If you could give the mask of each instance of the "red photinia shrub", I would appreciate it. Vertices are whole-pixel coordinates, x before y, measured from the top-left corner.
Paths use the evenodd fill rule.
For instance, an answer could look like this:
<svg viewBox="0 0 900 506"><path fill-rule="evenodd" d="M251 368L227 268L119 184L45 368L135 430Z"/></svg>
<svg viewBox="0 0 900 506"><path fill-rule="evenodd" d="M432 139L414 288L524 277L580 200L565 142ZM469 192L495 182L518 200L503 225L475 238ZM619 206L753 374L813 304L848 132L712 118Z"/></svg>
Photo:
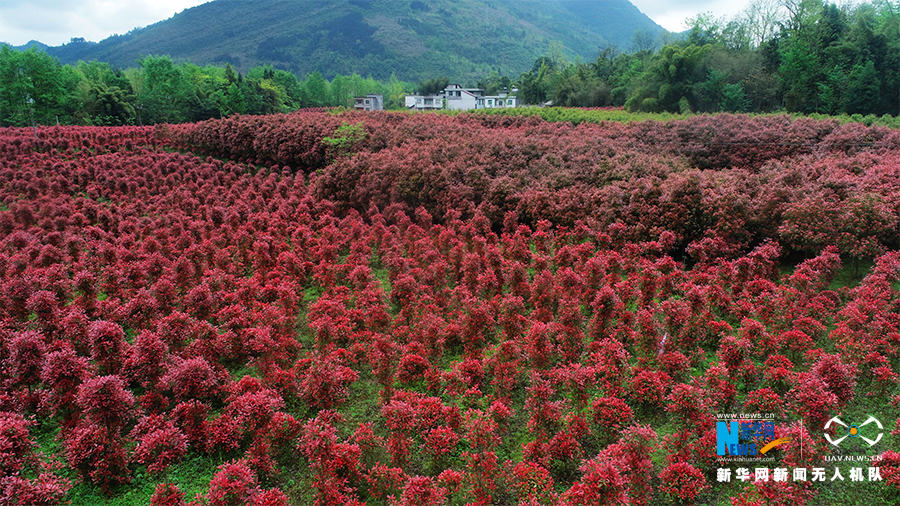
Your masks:
<svg viewBox="0 0 900 506"><path fill-rule="evenodd" d="M81 355L90 353L87 330L89 321L83 309L72 305L66 315L62 317L59 323L60 333L66 337L75 349Z"/></svg>
<svg viewBox="0 0 900 506"><path fill-rule="evenodd" d="M434 459L441 459L450 455L456 447L459 437L453 429L447 426L444 425L428 430L424 437L426 450L432 455Z"/></svg>
<svg viewBox="0 0 900 506"><path fill-rule="evenodd" d="M836 246L843 253L858 258L875 256L883 252L884 248L879 237L886 229L896 224L897 218L890 208L868 195L856 195L849 199L842 201L826 195L818 194L799 199L784 211L782 224L778 233L797 250L817 251L827 246Z"/></svg>
<svg viewBox="0 0 900 506"><path fill-rule="evenodd" d="M180 401L205 400L217 394L219 389L218 375L204 358L197 357L178 361L168 366L165 373L159 381L161 387L173 393L176 399Z"/></svg>
<svg viewBox="0 0 900 506"><path fill-rule="evenodd" d="M591 420L596 426L598 431L608 437L618 434L619 429L630 424L633 419L633 410L622 399L615 397L604 397L593 400L591 408L592 413Z"/></svg>
<svg viewBox="0 0 900 506"><path fill-rule="evenodd" d="M284 492L276 488L265 490L255 495L251 501L250 506L289 506L289 498Z"/></svg>
<svg viewBox="0 0 900 506"><path fill-rule="evenodd" d="M308 421L298 444L300 450L307 459L315 475L315 504L325 506L344 504L353 497L354 490L350 485L351 478L358 478L359 470L360 447L355 444L339 443L334 423L342 420L339 414L324 409L315 418Z"/></svg>
<svg viewBox="0 0 900 506"><path fill-rule="evenodd" d="M381 499L392 497L396 498L409 478L401 468L389 468L383 465L379 464L372 467L364 477L368 485L368 491L374 498Z"/></svg>
<svg viewBox="0 0 900 506"><path fill-rule="evenodd" d="M762 388L748 393L745 402L743 412L750 413L775 413L777 418L783 416L784 409L783 407L784 403L782 398L775 392L768 388Z"/></svg>
<svg viewBox="0 0 900 506"><path fill-rule="evenodd" d="M503 400L494 400L487 410L503 431L503 426L515 415L515 411Z"/></svg>
<svg viewBox="0 0 900 506"><path fill-rule="evenodd" d="M888 450L881 455L881 459L877 461L873 461L871 465L879 467L882 478L886 483L900 490L900 453L890 450Z"/></svg>
<svg viewBox="0 0 900 506"><path fill-rule="evenodd" d="M91 352L91 357L101 374L117 374L122 367L124 350L126 345L124 332L122 327L111 321L92 321L88 327L87 334Z"/></svg>
<svg viewBox="0 0 900 506"><path fill-rule="evenodd" d="M660 488L667 494L681 503L688 504L692 504L702 492L709 487L702 472L693 466L684 462L668 465L659 475L661 482Z"/></svg>
<svg viewBox="0 0 900 506"><path fill-rule="evenodd" d="M857 365L844 363L841 359L839 355L823 354L810 370L816 376L823 381L829 392L835 395L842 405L852 400L855 394L856 378L858 372Z"/></svg>
<svg viewBox="0 0 900 506"><path fill-rule="evenodd" d="M228 395L225 400L229 403L235 400L245 394L258 392L264 389L265 387L262 381L258 378L248 375L244 375L240 380L231 382L225 385L222 389L229 394Z"/></svg>
<svg viewBox="0 0 900 506"><path fill-rule="evenodd" d="M18 413L0 412L0 478L18 474L26 466L36 463L33 452L35 445L30 436L29 427L35 423L25 418Z"/></svg>
<svg viewBox="0 0 900 506"><path fill-rule="evenodd" d="M806 420L810 427L823 426L836 412L839 406L839 399L828 387L822 379L812 373L799 373L796 377L796 384L788 393L788 398L794 411Z"/></svg>
<svg viewBox="0 0 900 506"><path fill-rule="evenodd" d="M801 483L779 482L769 481L767 482L757 482L750 486L749 490L731 498L732 506L805 506L814 495L813 491Z"/></svg>
<svg viewBox="0 0 900 506"><path fill-rule="evenodd" d="M552 431L561 419L565 402L561 400L551 401L555 393L548 380L542 378L539 372L532 371L531 379L532 385L526 389L528 396L525 403L525 407L531 414L527 425L530 431L540 433L547 431Z"/></svg>
<svg viewBox="0 0 900 506"><path fill-rule="evenodd" d="M56 328L57 314L59 310L59 303L55 295L49 291L45 290L39 290L30 296L26 303L26 309L34 314L37 321L45 332L53 332Z"/></svg>
<svg viewBox="0 0 900 506"><path fill-rule="evenodd" d="M237 460L220 465L217 472L210 481L209 489L206 496L211 506L238 506L249 503L260 491L257 482L256 476L247 464L241 460Z"/></svg>
<svg viewBox="0 0 900 506"><path fill-rule="evenodd" d="M128 356L125 361L124 368L125 375L145 388L156 386L163 372L168 355L168 346L156 332L143 331L135 338Z"/></svg>
<svg viewBox="0 0 900 506"><path fill-rule="evenodd" d="M175 311L157 320L157 330L156 331L173 352L181 349L194 341L202 338L211 331L215 332L208 322L201 322L184 313Z"/></svg>
<svg viewBox="0 0 900 506"><path fill-rule="evenodd" d="M172 421L164 421L160 415L152 415L142 418L132 430L129 437L138 444L133 451L132 457L133 461L146 466L149 473L154 474L162 472L170 465L180 460L185 454L187 450L187 438L175 425Z"/></svg>
<svg viewBox="0 0 900 506"><path fill-rule="evenodd" d="M631 381L631 390L630 395L635 401L650 406L660 406L665 398L668 390L671 384L671 378L668 374L658 371L641 370L636 372Z"/></svg>
<svg viewBox="0 0 900 506"><path fill-rule="evenodd" d="M631 355L620 341L610 338L606 338L591 344L596 345L590 358L593 363L600 382L608 395L622 397L625 392L624 385L631 375L631 368L629 362Z"/></svg>
<svg viewBox="0 0 900 506"><path fill-rule="evenodd" d="M497 480L500 474L500 470L497 457L494 452L489 451L480 453L463 452L461 456L466 463L467 470L466 474L469 479L468 483L471 487L476 503L486 504L490 504L492 499L492 493L497 489Z"/></svg>
<svg viewBox="0 0 900 506"><path fill-rule="evenodd" d="M83 476L99 486L107 492L116 485L131 482L130 471L127 466L127 458L123 441L108 428L91 423L81 423L66 434L64 440L66 458L70 466L78 470Z"/></svg>
<svg viewBox="0 0 900 506"><path fill-rule="evenodd" d="M445 489L450 497L454 494L459 493L466 477L465 473L456 470L448 469L440 473L437 478L438 483Z"/></svg>
<svg viewBox="0 0 900 506"><path fill-rule="evenodd" d="M523 361L521 349L515 341L506 340L496 346L496 353L483 361L485 372L493 377L490 383L497 397L507 399L524 377L524 372L521 366Z"/></svg>
<svg viewBox="0 0 900 506"><path fill-rule="evenodd" d="M430 368L430 364L428 360L417 354L404 354L401 358L396 370L396 381L400 383L410 383L420 379L423 379L426 373Z"/></svg>
<svg viewBox="0 0 900 506"><path fill-rule="evenodd" d="M511 467L508 480L515 491L519 503L530 500L534 500L545 503L555 499L554 484L553 480L548 470L532 462L520 462Z"/></svg>
<svg viewBox="0 0 900 506"><path fill-rule="evenodd" d="M460 361L453 364L449 373L442 374L442 378L445 384L445 390L452 395L466 395L466 391L474 391L480 389L485 375L482 361L478 359L468 357Z"/></svg>
<svg viewBox="0 0 900 506"><path fill-rule="evenodd" d="M796 373L792 372L793 364L786 356L774 354L768 357L765 362L765 366L763 369L763 376L768 386L781 395L785 394L791 387L795 380Z"/></svg>
<svg viewBox="0 0 900 506"><path fill-rule="evenodd" d="M245 453L244 458L249 466L260 479L269 479L280 474L271 445L265 438L257 437L253 439Z"/></svg>
<svg viewBox="0 0 900 506"><path fill-rule="evenodd" d="M54 506L65 503L65 499L72 486L70 481L50 473L40 473L36 479L26 479L19 476L11 476L0 478L0 501L11 506L16 505L27 506Z"/></svg>
<svg viewBox="0 0 900 506"><path fill-rule="evenodd" d="M573 298L566 298L561 301L559 307L559 319L560 327L558 337L558 344L562 357L562 362L569 363L574 363L579 360L584 350L583 316L580 302ZM580 283L580 280L576 281L567 281L562 281L567 284L573 284ZM574 292L583 294L585 291L578 290Z"/></svg>
<svg viewBox="0 0 900 506"><path fill-rule="evenodd" d="M885 396L894 389L900 380L897 373L892 370L890 366L886 365L876 367L872 368L871 373L873 377L873 385L874 391L868 394L871 395Z"/></svg>
<svg viewBox="0 0 900 506"><path fill-rule="evenodd" d="M145 288L141 288L128 302L122 309L120 314L124 322L133 329L146 329L158 315L159 311L159 304L151 292Z"/></svg>
<svg viewBox="0 0 900 506"><path fill-rule="evenodd" d="M444 504L445 490L435 484L433 478L426 476L416 476L410 478L403 490L400 500L400 506L438 506Z"/></svg>
<svg viewBox="0 0 900 506"><path fill-rule="evenodd" d="M550 357L556 355L553 342L553 326L540 322L534 322L525 339L524 350L532 366L538 369L545 369L550 363Z"/></svg>
<svg viewBox="0 0 900 506"><path fill-rule="evenodd" d="M580 409L587 405L588 397L588 391L596 384L597 369L593 367L586 367L579 363L569 364L557 367L551 371L551 381L557 386L561 386L573 399L576 406Z"/></svg>
<svg viewBox="0 0 900 506"><path fill-rule="evenodd" d="M480 304L470 308L468 313L463 320L463 332L462 336L465 349L467 353L474 354L482 348L485 341L490 341L492 336L492 330L494 326L494 320L487 308Z"/></svg>
<svg viewBox="0 0 900 506"><path fill-rule="evenodd" d="M214 451L232 451L240 448L248 442L246 437L247 435L238 420L224 414L219 415L203 423L203 438L204 448L206 452L211 453Z"/></svg>
<svg viewBox="0 0 900 506"><path fill-rule="evenodd" d="M244 393L231 399L222 415L232 418L248 433L253 434L257 433L268 426L277 411L283 409L285 405L283 400L275 391L268 389Z"/></svg>
<svg viewBox="0 0 900 506"><path fill-rule="evenodd" d="M382 407L382 413L385 418L385 424L391 431L400 432L407 435L419 435L429 428L436 427L444 424L455 429L461 425L461 415L457 406L445 406L439 398L408 391L396 391L388 403Z"/></svg>
<svg viewBox="0 0 900 506"><path fill-rule="evenodd" d="M8 355L5 362L10 377L14 385L31 385L40 382L42 365L46 351L43 334L35 331L26 331L15 335L8 344Z"/></svg>
<svg viewBox="0 0 900 506"><path fill-rule="evenodd" d="M407 465L410 458L410 451L413 441L411 437L401 434L394 433L387 439L386 448L391 457L391 463L395 465L402 466Z"/></svg>
<svg viewBox="0 0 900 506"><path fill-rule="evenodd" d="M812 467L822 460L822 456L829 451L827 442L820 435L822 426L814 425L812 431L807 430L807 426L798 421L786 426L776 424L775 438L790 437L790 441L780 446L782 453L782 462L789 467Z"/></svg>
<svg viewBox="0 0 900 506"><path fill-rule="evenodd" d="M193 400L180 403L172 410L171 417L176 425L186 436L189 443L193 445L197 445L206 439L206 430L205 426L207 415L209 411L209 406L197 400Z"/></svg>
<svg viewBox="0 0 900 506"><path fill-rule="evenodd" d="M467 431L467 437L470 447L479 451L489 451L494 449L501 443L501 439L497 432L499 428L496 421L485 413L479 410L470 410L465 413L465 427Z"/></svg>
<svg viewBox="0 0 900 506"><path fill-rule="evenodd" d="M216 312L216 302L210 288L206 283L202 283L189 291L184 298L184 302L185 310L192 316L200 320L207 320L212 314Z"/></svg>
<svg viewBox="0 0 900 506"><path fill-rule="evenodd" d="M666 398L667 404L665 409L669 413L673 414L676 422L684 426L697 426L712 419L711 406L709 395L705 389L693 384L688 384L680 383L673 388L671 393Z"/></svg>
<svg viewBox="0 0 900 506"><path fill-rule="evenodd" d="M51 352L46 355L41 372L41 381L50 389L47 403L54 413L67 412L74 409L78 386L88 377L90 364L85 357L79 357L71 347L64 347L63 349Z"/></svg>
<svg viewBox="0 0 900 506"><path fill-rule="evenodd" d="M583 450L577 439L584 435L581 432L581 427L570 427L555 434L548 443L549 451L550 456L558 462L570 462L579 460L583 455Z"/></svg>
<svg viewBox="0 0 900 506"><path fill-rule="evenodd" d="M625 479L625 486L629 500L634 504L647 505L652 492L650 484L653 477L653 463L650 457L657 442L657 434L647 425L633 425L623 430L620 440L603 450L595 461L612 463L616 468L620 470Z"/></svg>
<svg viewBox="0 0 900 506"><path fill-rule="evenodd" d="M370 453L379 448L383 447L384 443L384 439L378 436L376 436L372 428L374 424L370 422L361 424L357 427L352 436L351 441L358 445L362 451L364 456L368 453Z"/></svg>
<svg viewBox="0 0 900 506"><path fill-rule="evenodd" d="M159 483L156 487L150 501L150 506L185 506L184 498L184 494L174 483Z"/></svg>
<svg viewBox="0 0 900 506"><path fill-rule="evenodd" d="M667 352L659 355L658 359L661 367L667 373L674 379L689 379L689 373L691 365L687 356L680 352Z"/></svg>
<svg viewBox="0 0 900 506"><path fill-rule="evenodd" d="M599 461L595 459L584 463L580 469L583 474L582 478L574 484L569 490L562 494L561 503L565 505L580 506L586 506L600 504L627 504L626 485L626 480L619 472L615 463Z"/></svg>
<svg viewBox="0 0 900 506"><path fill-rule="evenodd" d="M114 433L118 432L131 417L131 410L134 404L134 398L132 393L125 389L125 383L120 376L113 375L96 377L84 381L78 388L76 401L78 406L90 422L107 428Z"/></svg>
<svg viewBox="0 0 900 506"><path fill-rule="evenodd" d="M711 400L714 406L720 409L730 405L737 393L737 389L732 382L728 369L720 365L713 365L708 368L703 379L707 389L714 391L716 395L712 396Z"/></svg>
<svg viewBox="0 0 900 506"><path fill-rule="evenodd" d="M345 401L349 393L348 386L359 378L358 373L352 369L344 365L343 354L335 353L319 355L311 358L300 359L294 368L298 371L299 382L298 386L300 397L311 406L321 409L331 409L338 406Z"/></svg>
<svg viewBox="0 0 900 506"><path fill-rule="evenodd" d="M275 412L267 426L257 434L269 445L273 457L280 461L285 460L290 461L295 454L296 443L296 439L302 431L303 426L301 421L288 414L280 412Z"/></svg>
<svg viewBox="0 0 900 506"><path fill-rule="evenodd" d="M747 338L739 338L735 336L727 336L721 341L718 355L723 365L733 372L737 371L749 357L752 344Z"/></svg>

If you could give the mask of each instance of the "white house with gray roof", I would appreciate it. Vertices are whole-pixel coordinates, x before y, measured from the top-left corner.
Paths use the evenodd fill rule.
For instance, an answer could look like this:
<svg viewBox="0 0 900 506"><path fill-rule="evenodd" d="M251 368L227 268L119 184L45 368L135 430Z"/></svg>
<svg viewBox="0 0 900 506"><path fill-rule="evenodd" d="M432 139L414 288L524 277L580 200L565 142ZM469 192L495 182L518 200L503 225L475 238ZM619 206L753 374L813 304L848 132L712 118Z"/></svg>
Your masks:
<svg viewBox="0 0 900 506"><path fill-rule="evenodd" d="M405 104L408 109L417 110L438 110L442 109L453 110L470 110L490 108L497 108L516 107L520 105L518 99L513 95L503 93L496 96L484 96L484 89L472 88L464 88L458 84L450 84L440 93L429 95L405 95Z"/></svg>

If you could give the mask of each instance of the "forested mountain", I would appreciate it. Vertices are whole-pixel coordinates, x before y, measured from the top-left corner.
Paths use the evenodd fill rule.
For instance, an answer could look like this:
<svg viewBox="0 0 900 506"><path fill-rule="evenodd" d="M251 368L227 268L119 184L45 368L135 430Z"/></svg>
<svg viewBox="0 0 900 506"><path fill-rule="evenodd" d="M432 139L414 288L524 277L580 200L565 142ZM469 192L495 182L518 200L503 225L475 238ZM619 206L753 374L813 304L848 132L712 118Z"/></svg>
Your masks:
<svg viewBox="0 0 900 506"><path fill-rule="evenodd" d="M32 47L39 50L45 50L51 47L36 40L31 40L26 43L20 46L10 46L12 50L25 51Z"/></svg>
<svg viewBox="0 0 900 506"><path fill-rule="evenodd" d="M133 67L140 56L165 54L201 65L230 63L243 72L254 66L267 64L302 76L318 70L326 78L354 73L385 80L393 73L402 80L413 81L438 75L447 75L463 81L483 76L493 70L514 76L530 68L537 57L547 54L552 47L566 57L593 60L601 50L611 44L628 51L635 31L654 38L662 29L627 0L338 0L323 2L319 0L217 0L186 10L164 21L95 43L76 39L65 45L47 48L48 53L67 63L96 60L120 67Z"/></svg>

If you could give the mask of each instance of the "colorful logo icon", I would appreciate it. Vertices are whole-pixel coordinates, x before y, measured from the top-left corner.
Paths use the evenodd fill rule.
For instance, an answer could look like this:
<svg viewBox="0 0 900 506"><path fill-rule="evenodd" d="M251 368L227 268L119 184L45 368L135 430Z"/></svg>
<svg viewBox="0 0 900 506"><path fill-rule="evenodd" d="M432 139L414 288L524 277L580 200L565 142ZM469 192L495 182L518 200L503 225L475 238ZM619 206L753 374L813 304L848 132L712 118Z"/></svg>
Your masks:
<svg viewBox="0 0 900 506"><path fill-rule="evenodd" d="M826 431L830 428L832 424L837 424L846 428L846 435L833 440L831 435L826 432L825 437L831 445L837 446L843 441L848 438L854 438L858 437L872 446L880 441L883 435L883 427L880 421L871 416L861 425L852 424L848 424L836 417L830 419L825 426ZM880 431L874 440L866 437L861 434L861 429L865 426L874 422Z"/></svg>
<svg viewBox="0 0 900 506"><path fill-rule="evenodd" d="M717 456L754 456L764 454L775 447L790 441L789 437L775 439L775 423L771 421L725 421L719 420L717 424Z"/></svg>

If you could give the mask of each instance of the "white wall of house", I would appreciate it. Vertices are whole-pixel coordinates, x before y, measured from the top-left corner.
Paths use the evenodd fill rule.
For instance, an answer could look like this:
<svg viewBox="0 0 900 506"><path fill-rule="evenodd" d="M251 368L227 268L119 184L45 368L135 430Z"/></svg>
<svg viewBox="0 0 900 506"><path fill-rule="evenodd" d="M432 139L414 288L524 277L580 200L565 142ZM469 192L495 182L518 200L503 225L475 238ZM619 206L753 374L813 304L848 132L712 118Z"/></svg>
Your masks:
<svg viewBox="0 0 900 506"><path fill-rule="evenodd" d="M354 108L356 109L368 111L377 110L383 110L383 96L380 94L370 94L364 97L354 97Z"/></svg>
<svg viewBox="0 0 900 506"><path fill-rule="evenodd" d="M451 110L464 110L475 109L477 105L477 97L469 91L463 90L445 90L447 108Z"/></svg>
<svg viewBox="0 0 900 506"><path fill-rule="evenodd" d="M440 95L407 95L404 97L405 105L407 109L427 110L444 109L444 98L442 94Z"/></svg>
<svg viewBox="0 0 900 506"><path fill-rule="evenodd" d="M478 104L477 108L484 108L488 109L499 108L511 108L518 107L520 104L516 96L500 95L498 96L490 96L480 97L478 100Z"/></svg>
<svg viewBox="0 0 900 506"><path fill-rule="evenodd" d="M477 89L466 89L456 84L451 84L440 93L436 95L405 95L405 104L408 109L417 109L421 110L434 109L467 110L489 108L502 108L517 107L521 105L516 97L503 94L496 96L483 96L483 90Z"/></svg>

